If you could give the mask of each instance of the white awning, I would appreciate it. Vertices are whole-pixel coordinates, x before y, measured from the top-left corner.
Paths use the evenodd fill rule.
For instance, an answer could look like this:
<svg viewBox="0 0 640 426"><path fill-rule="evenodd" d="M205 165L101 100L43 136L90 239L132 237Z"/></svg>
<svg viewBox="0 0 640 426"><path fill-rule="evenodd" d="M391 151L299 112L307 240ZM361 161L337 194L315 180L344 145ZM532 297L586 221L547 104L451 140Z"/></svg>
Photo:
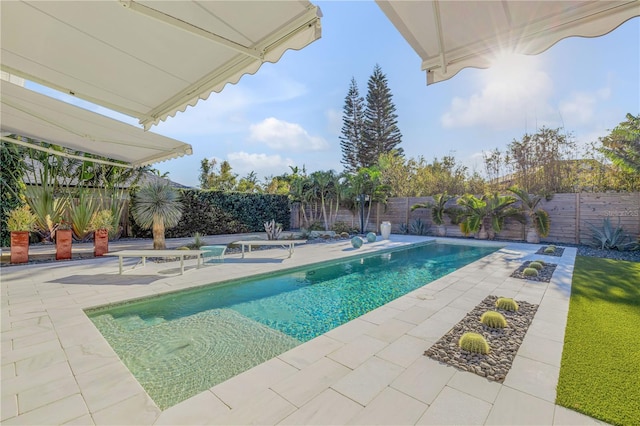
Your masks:
<svg viewBox="0 0 640 426"><path fill-rule="evenodd" d="M16 134L84 152L100 155L111 159L123 161L134 167L147 165L193 153L191 145L138 128L110 118L49 97L0 79L1 101L0 125L4 141L7 134Z"/></svg>
<svg viewBox="0 0 640 426"><path fill-rule="evenodd" d="M146 129L215 92L220 92L227 83L237 83L243 75L255 73L264 62L277 62L287 49L301 49L320 37L320 10L305 0L277 1L150 1L109 0L105 1L3 1L1 5L1 62L2 70L139 119Z"/></svg>
<svg viewBox="0 0 640 426"><path fill-rule="evenodd" d="M539 54L560 40L571 36L594 37L604 35L635 16L640 16L640 0L607 1L509 1L418 1L376 0L378 5L402 35L422 59L422 69L427 71L427 84L448 80L465 67L487 68L501 51L523 54Z"/></svg>

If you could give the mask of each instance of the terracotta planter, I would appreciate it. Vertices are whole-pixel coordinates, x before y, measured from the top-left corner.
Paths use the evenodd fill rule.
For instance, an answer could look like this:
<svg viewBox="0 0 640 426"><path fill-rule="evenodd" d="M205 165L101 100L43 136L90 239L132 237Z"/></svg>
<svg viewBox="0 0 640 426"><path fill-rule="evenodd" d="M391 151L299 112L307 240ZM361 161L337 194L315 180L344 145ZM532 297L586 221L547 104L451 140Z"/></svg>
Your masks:
<svg viewBox="0 0 640 426"><path fill-rule="evenodd" d="M10 262L13 264L24 263L28 262L29 240L29 231L11 231L10 236L10 243L11 247L10 256Z"/></svg>
<svg viewBox="0 0 640 426"><path fill-rule="evenodd" d="M72 258L72 230L68 230L57 230L55 235L56 245L56 260L67 260Z"/></svg>
<svg viewBox="0 0 640 426"><path fill-rule="evenodd" d="M101 256L108 252L108 231L105 229L99 229L94 232L94 256Z"/></svg>

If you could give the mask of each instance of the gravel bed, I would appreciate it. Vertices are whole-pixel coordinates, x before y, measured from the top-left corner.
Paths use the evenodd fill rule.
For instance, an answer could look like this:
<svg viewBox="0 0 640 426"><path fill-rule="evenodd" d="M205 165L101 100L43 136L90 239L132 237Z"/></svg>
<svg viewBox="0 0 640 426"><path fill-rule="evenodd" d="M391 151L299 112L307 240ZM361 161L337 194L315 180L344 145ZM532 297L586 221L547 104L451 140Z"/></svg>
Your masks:
<svg viewBox="0 0 640 426"><path fill-rule="evenodd" d="M524 269L528 267L531 261L525 261L518 269L511 274L511 277L533 281L542 282L549 282L557 266L556 264L546 263L544 264L542 269L538 271L538 275L534 277L528 277L523 274Z"/></svg>
<svg viewBox="0 0 640 426"><path fill-rule="evenodd" d="M543 246L534 254L556 257L562 257L562 256L564 252L564 248L560 247L556 247L555 251L551 253L545 253L544 250L549 246Z"/></svg>
<svg viewBox="0 0 640 426"><path fill-rule="evenodd" d="M427 350L424 355L464 371L471 372L496 382L503 382L509 370L531 322L539 306L522 301L517 301L519 308L518 312L498 311L506 317L507 325L504 329L491 329L480 322L480 317L485 311L496 310L495 303L498 298L497 296L488 296L445 335ZM458 341L464 332L475 332L484 336L490 347L490 352L485 355L473 353L458 348Z"/></svg>

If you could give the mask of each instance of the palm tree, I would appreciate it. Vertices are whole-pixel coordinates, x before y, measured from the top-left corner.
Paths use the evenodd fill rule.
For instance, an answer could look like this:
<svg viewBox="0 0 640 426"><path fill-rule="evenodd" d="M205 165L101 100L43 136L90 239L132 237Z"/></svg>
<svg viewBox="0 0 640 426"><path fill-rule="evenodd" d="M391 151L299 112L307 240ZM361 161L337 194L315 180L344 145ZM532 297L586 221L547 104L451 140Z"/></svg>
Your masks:
<svg viewBox="0 0 640 426"><path fill-rule="evenodd" d="M543 197L542 195L531 195L526 191L516 186L512 186L509 190L511 192L522 202L522 209L528 219L525 224L527 229L526 232L526 241L532 243L540 243L540 237L545 237L549 234L550 228L550 221L549 214L544 210L537 207Z"/></svg>
<svg viewBox="0 0 640 426"><path fill-rule="evenodd" d="M446 236L446 229L444 225L444 214L448 212L445 206L448 201L454 197L450 195L445 191L444 193L438 194L433 195L434 203L418 203L411 206L411 211L421 208L426 208L431 209L431 215L433 223L439 227L437 232L439 236Z"/></svg>
<svg viewBox="0 0 640 426"><path fill-rule="evenodd" d="M478 239L494 238L495 234L500 232L503 227L505 219L511 217L519 221L523 221L523 216L519 210L510 206L517 201L515 197L509 196L503 196L496 193L492 194L486 194L480 198L467 194L458 199L457 203L464 209L464 219L460 224L461 231L466 235L478 233Z"/></svg>
<svg viewBox="0 0 640 426"><path fill-rule="evenodd" d="M176 226L182 215L182 206L179 193L166 182L155 182L142 187L135 195L132 213L135 221L144 229L152 229L153 233L153 248L157 250L161 250L166 248L165 237L165 227L170 228Z"/></svg>

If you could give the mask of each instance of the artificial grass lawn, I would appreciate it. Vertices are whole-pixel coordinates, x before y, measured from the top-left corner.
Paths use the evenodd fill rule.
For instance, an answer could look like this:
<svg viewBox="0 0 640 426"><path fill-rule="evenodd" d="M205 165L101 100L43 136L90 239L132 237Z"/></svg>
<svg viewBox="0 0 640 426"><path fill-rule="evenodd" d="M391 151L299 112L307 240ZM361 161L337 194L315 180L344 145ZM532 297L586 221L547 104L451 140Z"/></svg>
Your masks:
<svg viewBox="0 0 640 426"><path fill-rule="evenodd" d="M640 263L587 257L577 257L573 276L572 289L556 400L558 404L612 424L623 425L640 425Z"/></svg>

